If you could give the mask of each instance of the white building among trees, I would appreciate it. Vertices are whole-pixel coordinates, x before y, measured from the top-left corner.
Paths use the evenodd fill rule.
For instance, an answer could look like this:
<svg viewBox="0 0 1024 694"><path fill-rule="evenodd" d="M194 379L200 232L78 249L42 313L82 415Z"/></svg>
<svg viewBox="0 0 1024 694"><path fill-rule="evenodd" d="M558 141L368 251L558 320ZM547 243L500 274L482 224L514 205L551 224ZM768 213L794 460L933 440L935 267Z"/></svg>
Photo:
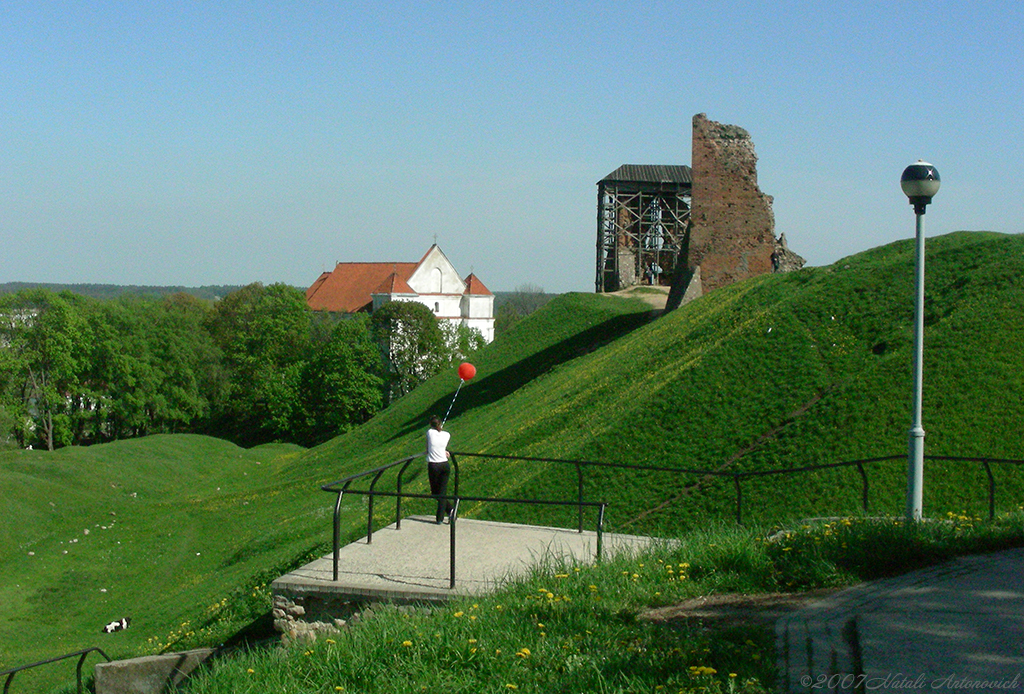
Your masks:
<svg viewBox="0 0 1024 694"><path fill-rule="evenodd" d="M438 319L479 331L487 343L494 339L494 296L479 279L471 273L464 281L438 246L434 243L419 262L351 263L338 263L333 271L323 273L306 292L306 300L311 309L340 313L372 312L388 301L415 301L428 307Z"/></svg>

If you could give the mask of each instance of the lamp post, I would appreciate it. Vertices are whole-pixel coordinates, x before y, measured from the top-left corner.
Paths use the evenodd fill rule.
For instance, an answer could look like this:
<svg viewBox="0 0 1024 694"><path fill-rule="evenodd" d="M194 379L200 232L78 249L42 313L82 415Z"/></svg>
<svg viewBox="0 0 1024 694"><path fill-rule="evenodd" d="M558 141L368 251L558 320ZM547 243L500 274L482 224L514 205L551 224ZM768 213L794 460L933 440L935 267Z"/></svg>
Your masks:
<svg viewBox="0 0 1024 694"><path fill-rule="evenodd" d="M924 296L924 216L926 207L940 188L940 174L933 165L920 161L905 168L901 178L901 188L913 206L916 218L915 301L914 355L913 373L914 391L912 425L909 433L908 474L906 505L906 517L908 522L922 520L924 444L925 432L922 425Z"/></svg>

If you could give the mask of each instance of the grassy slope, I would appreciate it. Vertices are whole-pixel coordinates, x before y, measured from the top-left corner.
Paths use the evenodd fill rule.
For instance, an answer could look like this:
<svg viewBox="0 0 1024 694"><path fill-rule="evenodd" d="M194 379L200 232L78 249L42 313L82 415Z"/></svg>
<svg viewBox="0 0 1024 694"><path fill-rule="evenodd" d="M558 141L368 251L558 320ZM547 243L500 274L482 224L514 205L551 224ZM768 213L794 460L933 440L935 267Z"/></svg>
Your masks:
<svg viewBox="0 0 1024 694"><path fill-rule="evenodd" d="M648 325L644 305L590 294L563 296L520 323L512 333L473 358L479 376L462 389L449 422L455 450L730 469L755 469L903 453L909 419L913 244L901 241L821 268L755 279L716 292ZM310 451L278 447L247 451L204 437L161 437L78 450L0 453L0 507L13 522L0 529L0 594L0 668L98 643L113 655L153 648L213 621L207 633L179 640L175 647L215 638L265 607L265 591L249 590L328 539L330 501L316 485L421 450L425 417L446 410L458 380L449 372L430 381L361 428ZM929 240L925 413L928 454L1022 457L1016 433L1024 422L1024 356L1019 346L1024 324L1024 237L963 232ZM663 474L624 475L605 471L588 481L588 495L610 501L609 522L615 528L668 532L731 512L732 487ZM860 495L855 472L801 478L798 484L747 483L748 516L781 517L853 510ZM463 460L463 494L533 494L565 499L575 483L565 466ZM979 511L985 482L981 470L931 463L926 473L926 515L968 508ZM901 513L905 474L899 462L872 472L872 505L878 513ZM464 514L569 523L567 513L478 506ZM131 613L133 629L110 637L97 634L102 622ZM999 470L1002 507L1021 497L1021 484ZM348 536L359 535L361 503L346 501ZM425 475L419 473L412 487L423 489Z"/></svg>
<svg viewBox="0 0 1024 694"><path fill-rule="evenodd" d="M323 482L420 450L423 402L449 404L454 376L433 381L365 427L322 448L305 452L297 446L264 446L247 451L220 440L199 436L159 436L85 448L0 452L0 513L10 520L0 528L0 670L98 644L114 658L218 642L268 609L268 583L330 542L331 497L317 491ZM525 382L557 364L647 320L645 305L581 295L548 313L548 321L526 321L512 352L498 344L475 362L487 370L508 368L532 344L535 353L502 383ZM49 666L17 675L13 691L40 691L73 673L73 664ZM503 392L466 387L456 408L498 400ZM343 509L350 536L356 537L365 523L362 505L354 501ZM131 615L132 628L112 635L99 634L103 623Z"/></svg>
<svg viewBox="0 0 1024 694"><path fill-rule="evenodd" d="M766 276L721 290L515 393L501 405L527 424L524 432L502 431L485 446L503 452L733 470L754 470L904 453L910 414L912 327L912 243L903 241L831 265L783 276ZM1005 435L1024 425L1024 351L1020 347L1024 331L1024 238L977 233L952 235L929 241L924 407L928 455L1023 457L1018 437ZM693 478L640 473L644 485L614 474L592 491L617 505L610 511L612 524L624 527L659 500L684 495L688 498L629 527L671 530L723 512L734 495L728 483L704 484L686 491ZM797 489L772 477L746 483L751 515L783 517L857 508L860 489L855 471L801 477ZM980 513L985 483L981 467L930 463L924 503L932 515L970 507ZM905 475L902 462L876 467L871 476L874 510L900 513ZM542 495L567 482L568 473L535 468L528 489ZM1004 501L1021 497L1021 485L1007 480L999 488ZM470 429L502 430L494 419L470 425Z"/></svg>
<svg viewBox="0 0 1024 694"><path fill-rule="evenodd" d="M266 446L247 451L207 436L159 436L84 449L65 449L55 452L19 451L0 454L0 506L7 521L0 529L0 602L0 670L98 644L112 657L156 650L156 640L166 644L175 631L200 631L204 621L222 609L211 607L240 584L252 584L259 571L291 562L299 551L291 530L312 520L294 516L289 508L279 516L255 501L296 494L293 481L283 485L278 477L279 466L303 449L291 446ZM72 671L72 667L48 666L35 675L21 674L15 680L21 691L41 690L32 685L37 675L44 683ZM99 634L103 623L127 615L134 621L131 630L110 636Z"/></svg>
<svg viewBox="0 0 1024 694"><path fill-rule="evenodd" d="M461 392L450 424L454 450L731 470L757 470L905 453L910 418L913 243L908 240L860 254L827 267L758 278L723 289L591 352L585 339L569 351L581 356L532 378L504 365L522 358L529 365L533 334L517 332L479 358L477 379ZM1017 438L1005 435L1024 425L1024 351L1019 348L1024 331L1024 237L984 233L959 233L929 240L926 334L925 426L928 455L1023 457ZM683 475L597 471L588 478L587 496L612 501L608 520L616 528L668 533L732 511L732 483L699 480ZM306 462L321 456L345 457L375 450L381 463L418 450L421 425L429 411L443 411L457 381L451 374L431 382L353 436L338 439L310 454ZM801 477L795 484L774 476L745 482L746 519L856 511L860 498L859 476L849 470ZM575 488L574 471L565 465L463 461L464 495L527 495L566 499ZM929 463L925 491L926 514L965 510L983 512L986 487L983 469L977 464ZM906 482L903 462L869 467L872 511L901 514ZM542 336L579 312L576 303L609 301L593 296L563 298L522 325ZM1002 507L1021 497L1020 475L1002 467L996 470ZM569 524L569 512L518 510L520 517ZM474 515L508 515L508 509L472 508ZM608 326L591 329L590 336L610 336Z"/></svg>

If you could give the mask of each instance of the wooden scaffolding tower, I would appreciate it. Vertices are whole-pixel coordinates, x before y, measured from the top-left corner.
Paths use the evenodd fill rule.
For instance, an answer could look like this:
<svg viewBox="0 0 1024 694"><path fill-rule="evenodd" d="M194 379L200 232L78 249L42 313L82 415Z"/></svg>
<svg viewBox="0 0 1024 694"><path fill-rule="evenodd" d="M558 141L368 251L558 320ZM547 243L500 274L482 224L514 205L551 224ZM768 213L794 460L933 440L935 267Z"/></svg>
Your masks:
<svg viewBox="0 0 1024 694"><path fill-rule="evenodd" d="M680 165L622 165L598 183L596 292L609 292L637 284L669 285L682 247L689 218L692 183L691 167Z"/></svg>

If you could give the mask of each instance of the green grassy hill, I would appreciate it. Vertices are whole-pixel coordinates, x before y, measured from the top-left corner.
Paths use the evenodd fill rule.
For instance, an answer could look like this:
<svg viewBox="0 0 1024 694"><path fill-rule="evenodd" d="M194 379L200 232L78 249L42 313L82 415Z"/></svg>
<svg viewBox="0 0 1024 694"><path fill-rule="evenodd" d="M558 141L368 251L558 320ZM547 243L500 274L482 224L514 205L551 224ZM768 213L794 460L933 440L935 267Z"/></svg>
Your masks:
<svg viewBox="0 0 1024 694"><path fill-rule="evenodd" d="M462 388L448 423L456 451L730 470L757 470L904 453L910 420L913 243L891 244L823 267L748 281L720 290L653 322L645 304L606 296L566 295L555 299L473 358L478 376ZM426 417L446 410L458 383L454 371L437 376L360 428L309 451L285 445L243 450L219 440L194 436L161 436L82 449L0 452L0 507L7 521L0 528L0 669L96 644L115 657L218 642L268 609L267 583L287 568L327 548L332 500L318 485L422 450ZM958 233L928 240L924 427L927 454L1024 458L1017 433L1024 424L1024 237L984 233ZM586 495L610 502L608 526L633 532L672 533L733 514L732 484L689 475L601 470L587 476ZM764 520L856 512L861 488L855 471L749 481L744 489L747 519ZM565 464L462 459L463 495L571 498L576 472ZM928 463L925 482L925 515L984 510L985 476L980 466ZM904 463L871 466L872 512L901 515L905 490ZM566 511L478 504L461 510L464 515L569 524L573 517ZM998 468L1000 507L1017 508L1024 475ZM365 501L354 497L343 504L347 538L361 534ZM128 615L134 619L130 630L109 636L98 633L104 622ZM411 488L424 490L426 473L417 469ZM14 690L33 690L20 674Z"/></svg>
<svg viewBox="0 0 1024 694"><path fill-rule="evenodd" d="M913 303L913 242L908 240L794 274L765 276L725 288L634 331L642 312L611 318L581 333L573 323L615 299L598 296L567 296L555 301L477 359L478 377L461 391L450 424L453 450L733 471L760 470L905 454L910 418ZM1024 349L1024 237L985 233L956 233L928 241L924 422L928 455L1023 458L1024 452L1015 433L1024 423ZM588 476L587 496L612 502L607 519L613 528L670 533L714 517L730 517L734 496L731 482L676 474L597 470ZM352 436L335 440L311 452L305 460L354 457L377 464L415 451L426 414L444 411L457 382L452 374L435 379ZM858 511L861 480L854 470L791 477L760 478L745 483L746 517L755 520ZM543 498L568 498L575 490L575 470L559 464L483 462L463 460L463 494L484 496L522 493ZM979 464L929 463L925 491L926 514L985 509L986 477ZM899 461L869 466L872 511L902 514L906 465ZM1008 468L996 469L1002 506L1021 498L1021 477ZM528 518L570 523L570 512L527 510ZM472 514L499 517L508 509L474 507ZM554 356L551 370L540 362ZM643 310L629 303L622 310Z"/></svg>

